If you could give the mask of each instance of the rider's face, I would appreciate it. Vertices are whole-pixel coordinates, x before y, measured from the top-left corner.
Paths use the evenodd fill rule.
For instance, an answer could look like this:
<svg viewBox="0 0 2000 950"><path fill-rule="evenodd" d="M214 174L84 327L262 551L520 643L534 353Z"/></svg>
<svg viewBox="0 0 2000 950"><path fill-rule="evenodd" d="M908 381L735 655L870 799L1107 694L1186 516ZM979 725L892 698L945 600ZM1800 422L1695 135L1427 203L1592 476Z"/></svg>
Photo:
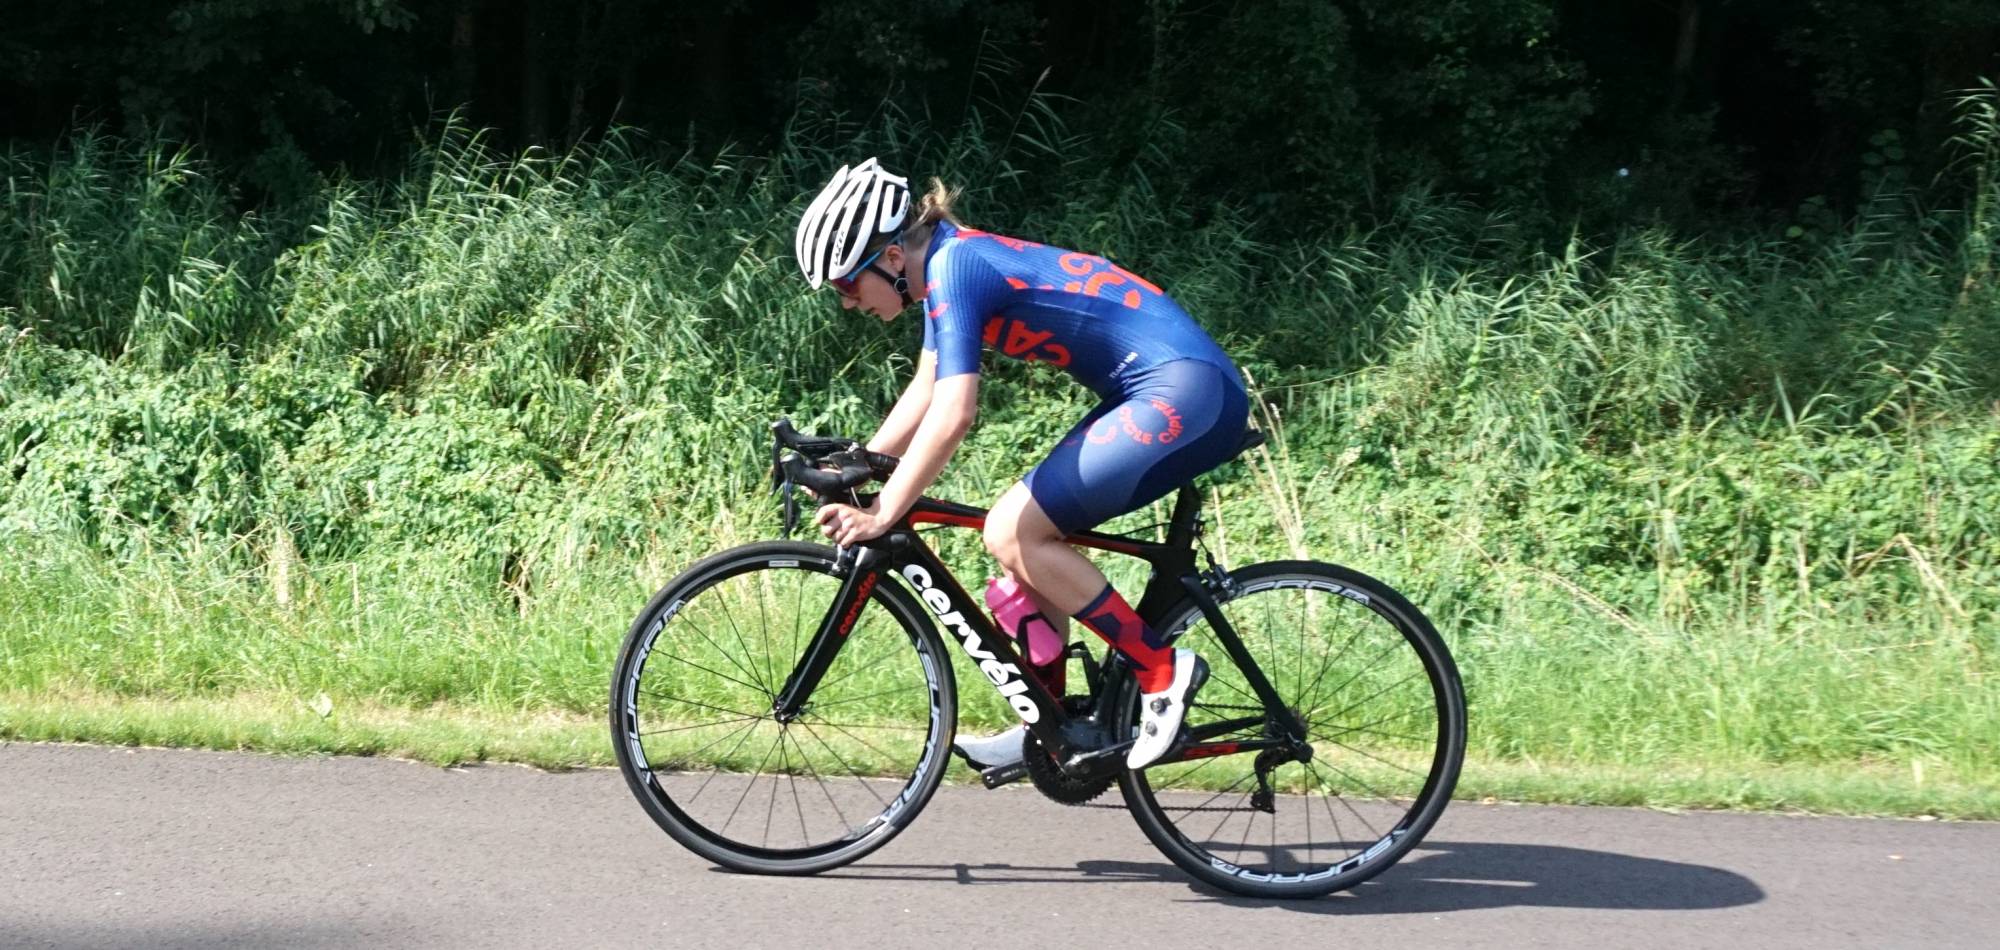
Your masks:
<svg viewBox="0 0 2000 950"><path fill-rule="evenodd" d="M872 268L865 268L856 275L852 284L853 294L848 293L836 284L835 289L840 296L841 306L849 311L858 308L887 322L896 318L904 308L901 297L889 280ZM892 274L899 273L906 263L901 248L891 244L874 263L875 267Z"/></svg>

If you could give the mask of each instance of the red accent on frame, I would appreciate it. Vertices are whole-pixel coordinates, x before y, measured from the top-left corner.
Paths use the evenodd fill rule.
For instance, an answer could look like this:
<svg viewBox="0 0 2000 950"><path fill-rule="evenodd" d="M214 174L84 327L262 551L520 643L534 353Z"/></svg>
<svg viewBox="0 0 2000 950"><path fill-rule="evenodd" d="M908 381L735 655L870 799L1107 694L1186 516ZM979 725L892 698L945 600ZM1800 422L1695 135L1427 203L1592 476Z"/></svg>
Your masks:
<svg viewBox="0 0 2000 950"><path fill-rule="evenodd" d="M855 602L849 609L842 620L838 632L843 638L848 635L868 597L877 582L879 574L871 573L864 577L860 585Z"/></svg>
<svg viewBox="0 0 2000 950"><path fill-rule="evenodd" d="M913 511L908 516L912 525L929 524L940 524L959 527L983 529L985 521L984 516L970 516L939 512Z"/></svg>
<svg viewBox="0 0 2000 950"><path fill-rule="evenodd" d="M1237 742L1224 742L1190 746L1181 754L1182 760L1212 757L1238 753L1241 744Z"/></svg>
<svg viewBox="0 0 2000 950"><path fill-rule="evenodd" d="M911 511L907 517L912 526L934 524L966 528L983 529L985 522L984 515L973 516L931 511ZM1066 542L1077 546L1139 556L1143 549L1140 543L1108 538L1093 538L1078 535L1065 538Z"/></svg>

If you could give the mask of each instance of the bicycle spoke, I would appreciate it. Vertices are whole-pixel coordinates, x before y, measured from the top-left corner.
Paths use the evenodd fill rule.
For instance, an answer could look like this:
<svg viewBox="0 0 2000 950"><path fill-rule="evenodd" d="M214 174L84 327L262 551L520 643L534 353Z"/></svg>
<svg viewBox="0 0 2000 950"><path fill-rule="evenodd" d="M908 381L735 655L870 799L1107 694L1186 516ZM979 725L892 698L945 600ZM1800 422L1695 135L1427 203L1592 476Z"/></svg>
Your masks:
<svg viewBox="0 0 2000 950"><path fill-rule="evenodd" d="M811 834L807 828L801 800L797 787L796 776L790 769L788 755L783 759L783 765L787 771L788 781L790 785L801 830L801 842L811 844ZM790 730L781 730L780 736L781 744L787 737ZM801 765L809 768L802 751L801 752Z"/></svg>
<svg viewBox="0 0 2000 950"><path fill-rule="evenodd" d="M650 736L659 735L738 722L759 720L764 717L743 716L738 718L720 720L653 730L637 732L638 737L643 738Z"/></svg>
<svg viewBox="0 0 2000 950"><path fill-rule="evenodd" d="M621 650L614 715L619 760L656 821L683 841L690 832L718 849L710 856L729 869L768 868L815 870L852 860L897 833L893 815L920 805L936 786L943 749L925 739L932 723L953 712L953 698L928 655L936 649L935 637L907 593L891 584L867 598L876 601L850 642L825 644L843 651L810 697L819 700L805 717L781 724L767 707L817 632L813 604L831 605L834 590L847 588L824 555L801 544L772 542L746 546L741 556L708 558L670 583L668 590L687 592L640 624Z"/></svg>
<svg viewBox="0 0 2000 950"><path fill-rule="evenodd" d="M771 794L767 804L767 817L764 826L762 843L765 847L769 847L771 826L775 812L775 802L779 783L774 775L771 785ZM788 770L783 729L781 728L777 744L781 762L781 774L786 774L789 778Z"/></svg>
<svg viewBox="0 0 2000 950"><path fill-rule="evenodd" d="M1356 733L1361 733L1393 739L1398 739L1410 742L1420 743L1430 740L1425 737L1393 733L1361 727L1347 727L1331 736L1327 737L1327 741L1333 741L1334 737Z"/></svg>
<svg viewBox="0 0 2000 950"><path fill-rule="evenodd" d="M813 704L814 711L822 711L828 708L860 702L893 694L909 692L909 687L897 687L859 697L841 699L830 702L817 702Z"/></svg>
<svg viewBox="0 0 2000 950"><path fill-rule="evenodd" d="M1331 886L1350 886L1399 858L1404 847L1378 852L1366 862L1354 860L1391 828L1426 828L1449 785L1423 770L1446 762L1442 746L1454 728L1436 663L1434 634L1382 608L1390 599L1328 571L1264 569L1251 577L1210 628L1231 627L1249 658L1221 665L1192 705L1188 722L1213 743L1264 735L1268 714L1299 722L1319 756L1302 760L1279 752L1261 773L1208 767L1226 759L1249 766L1245 756L1217 756L1204 763L1186 759L1177 774L1148 774L1150 795L1139 803L1175 832L1162 847L1207 869L1196 875L1246 894L1309 892L1313 882L1258 881L1256 875L1318 875ZM1247 669L1263 670L1284 706L1274 708L1250 688ZM1214 628L1186 644L1214 660L1223 647ZM1207 616L1190 610L1187 628L1202 625ZM1239 729L1219 724L1245 718L1254 722ZM1270 807L1262 807L1261 787L1272 791ZM1327 873L1352 860L1340 875ZM1269 755L1260 741L1255 754ZM1369 844L1355 844L1373 831Z"/></svg>
<svg viewBox="0 0 2000 950"><path fill-rule="evenodd" d="M1340 710L1328 714L1329 718L1342 715L1369 702L1395 688L1423 674L1422 669L1411 673L1365 698L1355 702ZM1315 707L1306 714L1309 717L1318 713L1321 707Z"/></svg>
<svg viewBox="0 0 2000 950"><path fill-rule="evenodd" d="M1229 819L1241 810L1241 805L1223 810L1222 817L1218 821L1214 829L1205 837L1204 841L1212 841ZM1243 794L1241 801L1247 803L1252 790L1246 790ZM1245 776L1249 779L1254 776Z"/></svg>
<svg viewBox="0 0 2000 950"><path fill-rule="evenodd" d="M1307 794L1303 796L1306 800L1303 809L1306 828L1306 841L1308 853L1307 862L1302 870L1309 872L1315 868L1314 856L1315 840L1312 830L1312 814L1310 789L1312 785L1308 784L1307 789Z"/></svg>
<svg viewBox="0 0 2000 950"><path fill-rule="evenodd" d="M882 650L873 660L866 661L864 665L854 666L831 680L822 682L819 689L828 689L841 683L857 675L873 669L886 659L895 654L893 647Z"/></svg>
<svg viewBox="0 0 2000 950"><path fill-rule="evenodd" d="M688 758L694 761L700 761L700 755L729 738L736 736L741 731L754 729L756 722L762 721L762 716L752 720L750 724L738 730L734 730L709 742L689 755Z"/></svg>
<svg viewBox="0 0 2000 950"><path fill-rule="evenodd" d="M818 724L825 725L835 729L848 728L887 730L898 730L906 732L928 731L928 726L874 724L856 723L837 723L822 719L818 719Z"/></svg>
<svg viewBox="0 0 2000 950"><path fill-rule="evenodd" d="M686 624L706 644L725 659L746 677L759 683L751 687L768 696L774 696L775 692L763 684L758 676L712 639L703 627L684 614L677 618Z"/></svg>
<svg viewBox="0 0 2000 950"><path fill-rule="evenodd" d="M1322 726L1328 728L1341 728L1357 731L1362 731L1374 726L1421 713L1435 713L1434 709L1422 706L1414 706L1401 712L1389 714L1356 726L1343 726L1331 719L1311 719L1307 721L1308 726Z"/></svg>
<svg viewBox="0 0 2000 950"><path fill-rule="evenodd" d="M738 642L744 649L746 654L750 653L747 643L734 619L733 612L725 610L722 615L729 623ZM771 651L767 650L764 653L765 663L766 683L779 683L772 665ZM774 688L767 687L767 691L774 695L778 691Z"/></svg>
<svg viewBox="0 0 2000 950"><path fill-rule="evenodd" d="M1333 668L1333 664L1346 655L1347 650L1367 631L1365 627L1350 634L1338 653L1328 655L1321 665L1311 684L1294 697L1294 703L1304 702L1303 697L1314 695L1325 676Z"/></svg>
<svg viewBox="0 0 2000 950"><path fill-rule="evenodd" d="M1335 838L1337 843L1345 844L1345 837L1344 832L1341 828L1336 814L1333 810L1331 801L1332 795L1330 790L1318 796L1328 812L1329 818L1334 827ZM1307 771L1312 780L1308 788L1314 787L1327 788L1316 770L1312 769L1308 763ZM1308 815L1310 810L1308 805Z"/></svg>
<svg viewBox="0 0 2000 950"><path fill-rule="evenodd" d="M740 717L761 718L761 715L713 705L683 698L662 692L651 690L642 689L638 692L644 695L679 703L704 709Z"/></svg>
<svg viewBox="0 0 2000 950"><path fill-rule="evenodd" d="M1427 773L1415 770L1389 761L1366 751L1335 740L1327 740L1339 747L1382 764L1419 777L1426 777Z"/></svg>
<svg viewBox="0 0 2000 950"><path fill-rule="evenodd" d="M736 752L755 733L754 724L744 729L743 736L723 757L725 761ZM695 793L689 800L689 804L699 800L701 795L717 775L722 774L719 770L709 773Z"/></svg>
<svg viewBox="0 0 2000 950"><path fill-rule="evenodd" d="M886 810L889 803L879 795L860 773L813 729L810 724L800 720L801 726L821 744L859 783L864 789L869 791Z"/></svg>
<svg viewBox="0 0 2000 950"><path fill-rule="evenodd" d="M1338 794L1323 776L1319 776L1322 785L1330 789L1324 797L1329 800L1336 800L1367 828L1374 837L1369 840L1379 840L1382 836L1370 821L1353 807L1344 796ZM1317 775L1317 770L1313 763L1307 763L1308 769L1313 770ZM1329 814L1333 814L1330 804L1328 804Z"/></svg>
<svg viewBox="0 0 2000 950"><path fill-rule="evenodd" d="M820 794L826 795L826 803L834 809L834 816L840 817L840 825L848 831L848 838L854 837L854 822L848 818L848 813L840 807L840 802L834 801L834 792L817 768L812 768L812 758L806 755L806 745L797 738L792 738L792 746L798 747L798 759L806 768L806 772L820 787ZM804 824L805 817L800 815L800 824Z"/></svg>
<svg viewBox="0 0 2000 950"><path fill-rule="evenodd" d="M761 686L740 680L723 673L708 668L681 656L669 654L666 658L692 667L706 673L764 694L768 698L776 698L767 690Z"/></svg>
<svg viewBox="0 0 2000 950"><path fill-rule="evenodd" d="M776 748L775 743L772 750L768 750L745 786L730 814L721 827L717 829L718 832L726 830L738 811L749 792L754 786L756 777L762 775L764 767L768 762L771 754Z"/></svg>
<svg viewBox="0 0 2000 950"><path fill-rule="evenodd" d="M1254 774L1246 774L1235 782L1197 805L1177 810L1182 814L1190 814L1203 809L1212 802L1240 786L1245 782L1254 778Z"/></svg>
<svg viewBox="0 0 2000 950"><path fill-rule="evenodd" d="M1224 757L1217 757L1211 758L1199 765L1182 773L1166 785L1153 787L1153 791L1157 793L1169 790L1179 784L1188 780L1191 776L1216 763L1222 761Z"/></svg>

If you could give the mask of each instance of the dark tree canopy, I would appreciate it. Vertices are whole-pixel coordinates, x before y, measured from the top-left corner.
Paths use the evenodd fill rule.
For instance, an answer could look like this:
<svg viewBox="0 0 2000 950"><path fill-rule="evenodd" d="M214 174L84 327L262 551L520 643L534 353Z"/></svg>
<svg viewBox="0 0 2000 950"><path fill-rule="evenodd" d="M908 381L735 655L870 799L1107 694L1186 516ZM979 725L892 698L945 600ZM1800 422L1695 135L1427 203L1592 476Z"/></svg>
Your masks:
<svg viewBox="0 0 2000 950"><path fill-rule="evenodd" d="M66 3L11 3L0 40L0 136L34 148L83 123L198 142L263 192L282 192L336 166L364 174L399 162L417 128L454 109L505 144L562 145L616 124L642 127L671 147L769 147L801 109L835 104L859 120L886 104L946 124L991 91L1059 93L1064 122L1090 131L1105 163L1150 153L1178 172L1173 195L1267 209L1368 210L1413 186L1585 215L1609 209L1675 215L1789 210L1809 198L1846 206L1884 179L1926 181L1947 159L1952 94L2000 71L2000 0L1441 0L1117 0L1088 4L1033 0L845 0L839 3L651 0L76 0Z"/></svg>

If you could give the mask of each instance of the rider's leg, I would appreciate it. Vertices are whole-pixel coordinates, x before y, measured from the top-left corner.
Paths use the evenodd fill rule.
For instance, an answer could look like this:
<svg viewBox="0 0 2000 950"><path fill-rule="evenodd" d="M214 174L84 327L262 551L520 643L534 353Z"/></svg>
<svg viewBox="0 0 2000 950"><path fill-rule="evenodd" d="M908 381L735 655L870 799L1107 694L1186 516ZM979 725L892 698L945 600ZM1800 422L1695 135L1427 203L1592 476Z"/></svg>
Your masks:
<svg viewBox="0 0 2000 950"><path fill-rule="evenodd" d="M1172 652L1139 618L1090 561L1063 540L1065 533L1048 518L1025 484L1016 483L989 512L984 533L987 546L996 559L1026 587L1048 617L1076 617L1134 662L1143 691L1155 692L1170 685L1173 675Z"/></svg>
<svg viewBox="0 0 2000 950"><path fill-rule="evenodd" d="M1100 591L1106 582L1103 574L1088 559L1062 540L1063 535L1043 513L1024 484L1017 482L999 499L988 513L984 534L985 545L999 563L1020 582L1043 613L1066 639L1070 617Z"/></svg>

